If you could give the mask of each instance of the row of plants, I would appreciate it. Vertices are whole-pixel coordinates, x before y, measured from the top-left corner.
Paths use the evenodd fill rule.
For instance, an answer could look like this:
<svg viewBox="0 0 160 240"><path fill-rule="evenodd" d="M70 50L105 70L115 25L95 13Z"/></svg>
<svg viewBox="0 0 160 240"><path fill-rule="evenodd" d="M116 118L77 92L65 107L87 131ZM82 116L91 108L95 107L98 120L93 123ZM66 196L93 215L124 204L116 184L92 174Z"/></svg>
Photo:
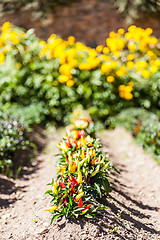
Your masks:
<svg viewBox="0 0 160 240"><path fill-rule="evenodd" d="M122 28L115 32L111 32L106 40L104 46L99 45L96 49L90 48L79 42L76 42L73 36L69 37L67 41L53 34L49 38L47 41L42 41L35 36L32 29L25 32L21 29L13 26L7 21L1 28L2 33L0 39L0 102L4 105L10 105L17 103L27 107L32 102L38 103L42 102L48 116L52 117L55 121L64 122L67 116L75 108L80 105L89 110L93 120L105 122L106 118L110 115L115 114L128 107L142 107L153 111L160 107L159 93L160 89L160 70L160 45L158 39L152 35L152 28L142 29L135 26L130 26L126 32Z"/></svg>
<svg viewBox="0 0 160 240"><path fill-rule="evenodd" d="M76 218L80 216L84 216L90 218L96 214L98 210L105 208L105 207L102 203L102 198L108 194L111 190L109 179L109 170L113 168L107 154L107 155L101 151L101 144L99 140L94 137L90 137L95 135L94 131L91 132L91 135L88 135L89 130L90 131L92 123L91 119L85 111L75 110L72 117L72 123L67 127L66 131L66 135L61 141L58 146L61 151L59 155L57 173L57 178L52 180L51 184L52 189L45 192L48 194L52 197L52 206L43 210L50 211L53 215L51 222L60 217L64 216L67 218Z"/></svg>
<svg viewBox="0 0 160 240"><path fill-rule="evenodd" d="M27 107L22 107L14 105L8 109L1 107L0 112L0 172L1 172L11 177L16 174L18 169L20 169L23 164L23 160L21 155L19 155L20 152L25 151L29 148L34 150L36 147L30 139L30 134L32 130L32 125L40 123L44 118L44 111L43 106L39 103L38 105L32 104ZM20 159L16 159L18 155Z"/></svg>
<svg viewBox="0 0 160 240"><path fill-rule="evenodd" d="M126 109L122 111L121 112L116 118L111 118L110 121L110 127L116 127L121 125L125 127L128 131L132 132L132 134L136 139L136 140L148 153L152 155L157 162L160 163L160 120L157 115L151 112L147 111L143 109L133 108L129 108L131 109Z"/></svg>

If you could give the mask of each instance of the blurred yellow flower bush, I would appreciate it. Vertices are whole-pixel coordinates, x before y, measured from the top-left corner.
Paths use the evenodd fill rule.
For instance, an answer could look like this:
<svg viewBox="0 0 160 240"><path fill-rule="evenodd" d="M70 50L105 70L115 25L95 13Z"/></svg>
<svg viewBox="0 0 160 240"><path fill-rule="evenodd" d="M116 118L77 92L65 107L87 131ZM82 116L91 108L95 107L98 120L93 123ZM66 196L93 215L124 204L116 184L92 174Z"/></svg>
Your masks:
<svg viewBox="0 0 160 240"><path fill-rule="evenodd" d="M153 37L151 28L144 29L131 25L126 32L122 27L116 32L111 32L106 40L106 46L99 45L95 50L79 42L76 42L74 37L70 36L66 41L52 33L47 41L42 41L35 36L32 29L25 32L21 29L14 26L7 22L1 27L0 46L0 103L8 107L17 102L22 105L28 105L32 102L43 102L49 114L57 121L61 121L78 105L83 105L84 108L88 108L91 115L96 119L100 119L104 121L108 115L114 114L127 107L134 106L140 106L149 109L155 109L160 107L159 93L160 89L160 44L157 38Z"/></svg>

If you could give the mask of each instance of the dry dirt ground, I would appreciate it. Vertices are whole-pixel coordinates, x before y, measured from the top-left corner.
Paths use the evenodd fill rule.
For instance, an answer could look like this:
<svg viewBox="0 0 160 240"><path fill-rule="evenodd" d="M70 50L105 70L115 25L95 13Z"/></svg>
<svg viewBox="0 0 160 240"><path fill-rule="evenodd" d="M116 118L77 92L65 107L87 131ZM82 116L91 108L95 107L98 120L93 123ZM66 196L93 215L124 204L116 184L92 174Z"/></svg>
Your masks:
<svg viewBox="0 0 160 240"><path fill-rule="evenodd" d="M63 135L63 131L59 132L54 129L48 133L48 144L43 152L37 158L32 167L26 170L26 174L20 180L12 180L0 175L0 202L1 206L0 215L0 240L39 240L43 239L48 240L69 240L84 240L101 239L110 240L114 239L143 240L156 240L160 239L160 166L149 156L145 154L141 147L137 146L133 141L132 136L121 127L111 131L103 131L98 134L104 146L104 151L109 151L112 160L114 165L120 173L112 173L112 178L118 180L112 182L112 192L106 200L106 204L109 208L103 211L94 219L89 220L81 219L72 221L61 219L50 225L50 221L51 217L50 213L42 211L42 209L49 206L50 196L43 196L47 188L46 184L50 182L52 177L56 176L55 157L57 150L56 144Z"/></svg>

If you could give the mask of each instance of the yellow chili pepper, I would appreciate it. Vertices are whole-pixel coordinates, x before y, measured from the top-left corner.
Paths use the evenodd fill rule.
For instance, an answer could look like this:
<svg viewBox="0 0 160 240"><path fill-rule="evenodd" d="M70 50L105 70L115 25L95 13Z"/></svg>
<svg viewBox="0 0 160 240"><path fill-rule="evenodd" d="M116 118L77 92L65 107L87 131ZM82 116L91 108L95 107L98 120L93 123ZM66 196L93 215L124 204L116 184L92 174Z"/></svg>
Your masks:
<svg viewBox="0 0 160 240"><path fill-rule="evenodd" d="M91 173L90 177L91 177L95 176L98 171L99 171L100 167L100 165L98 165L95 170L95 171Z"/></svg>
<svg viewBox="0 0 160 240"><path fill-rule="evenodd" d="M76 163L72 161L72 162L69 163L69 171L73 173L76 171L76 166L77 164Z"/></svg>
<svg viewBox="0 0 160 240"><path fill-rule="evenodd" d="M59 185L56 180L55 182L52 190L54 194L57 194L58 193L57 188Z"/></svg>
<svg viewBox="0 0 160 240"><path fill-rule="evenodd" d="M79 162L79 166L80 168L83 164L88 158L84 158L83 160Z"/></svg>
<svg viewBox="0 0 160 240"><path fill-rule="evenodd" d="M56 205L50 208L42 209L45 211L53 211L58 209L58 206Z"/></svg>
<svg viewBox="0 0 160 240"><path fill-rule="evenodd" d="M78 172L78 180L77 178L78 183L82 183L82 174L80 170Z"/></svg>
<svg viewBox="0 0 160 240"><path fill-rule="evenodd" d="M110 162L109 162L103 166L101 170L102 171L103 171L109 166Z"/></svg>
<svg viewBox="0 0 160 240"><path fill-rule="evenodd" d="M78 202L80 198L84 195L84 192L83 192L79 194L75 197L75 201Z"/></svg>

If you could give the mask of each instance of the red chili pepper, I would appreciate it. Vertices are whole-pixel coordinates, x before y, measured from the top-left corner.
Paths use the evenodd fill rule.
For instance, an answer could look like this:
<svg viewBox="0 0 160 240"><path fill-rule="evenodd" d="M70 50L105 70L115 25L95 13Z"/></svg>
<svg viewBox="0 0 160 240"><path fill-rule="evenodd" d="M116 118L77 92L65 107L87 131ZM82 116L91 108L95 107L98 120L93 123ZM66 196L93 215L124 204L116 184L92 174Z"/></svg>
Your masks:
<svg viewBox="0 0 160 240"><path fill-rule="evenodd" d="M75 190L71 180L70 179L69 177L68 180L68 181L71 187L72 193L75 193Z"/></svg>
<svg viewBox="0 0 160 240"><path fill-rule="evenodd" d="M81 197L78 203L78 207L83 207L82 199Z"/></svg>
<svg viewBox="0 0 160 240"><path fill-rule="evenodd" d="M74 186L79 185L78 181L71 175L70 176L71 178Z"/></svg>
<svg viewBox="0 0 160 240"><path fill-rule="evenodd" d="M63 182L61 181L59 181L62 188L62 189L66 188Z"/></svg>
<svg viewBox="0 0 160 240"><path fill-rule="evenodd" d="M69 138L67 138L67 144L69 148L71 147L71 143Z"/></svg>
<svg viewBox="0 0 160 240"><path fill-rule="evenodd" d="M90 176L87 181L90 182Z"/></svg>
<svg viewBox="0 0 160 240"><path fill-rule="evenodd" d="M68 163L68 158L66 154L66 160Z"/></svg>
<svg viewBox="0 0 160 240"><path fill-rule="evenodd" d="M67 199L66 197L64 202L65 206L67 206Z"/></svg>
<svg viewBox="0 0 160 240"><path fill-rule="evenodd" d="M74 143L76 148L78 148L78 144L76 140L74 139L73 138L73 143Z"/></svg>
<svg viewBox="0 0 160 240"><path fill-rule="evenodd" d="M78 133L78 139L80 139L82 137L80 136L85 137L85 131L83 130L79 130Z"/></svg>
<svg viewBox="0 0 160 240"><path fill-rule="evenodd" d="M82 211L86 211L85 210L90 208L92 204L90 204L86 206Z"/></svg>

